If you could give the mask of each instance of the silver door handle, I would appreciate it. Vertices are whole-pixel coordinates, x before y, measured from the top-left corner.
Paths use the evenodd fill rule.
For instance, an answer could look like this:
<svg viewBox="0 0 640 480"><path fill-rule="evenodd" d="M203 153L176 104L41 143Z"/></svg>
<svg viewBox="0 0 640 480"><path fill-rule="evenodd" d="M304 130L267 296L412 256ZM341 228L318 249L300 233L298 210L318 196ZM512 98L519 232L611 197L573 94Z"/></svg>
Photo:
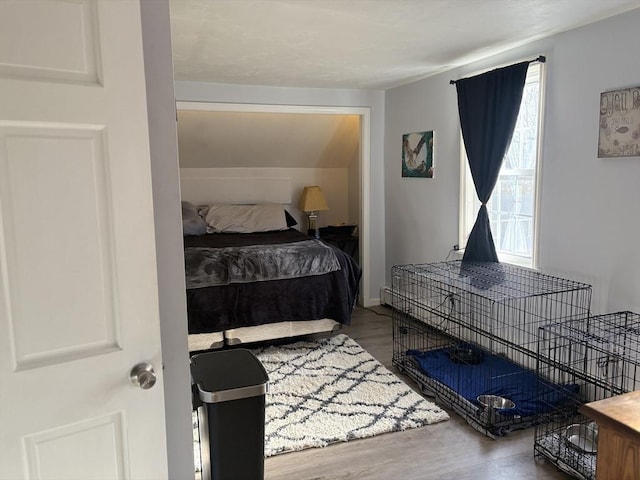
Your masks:
<svg viewBox="0 0 640 480"><path fill-rule="evenodd" d="M134 366L130 372L129 378L132 384L139 387L143 389L148 389L152 388L155 384L157 379L156 374L154 370L152 365L146 362L138 364Z"/></svg>

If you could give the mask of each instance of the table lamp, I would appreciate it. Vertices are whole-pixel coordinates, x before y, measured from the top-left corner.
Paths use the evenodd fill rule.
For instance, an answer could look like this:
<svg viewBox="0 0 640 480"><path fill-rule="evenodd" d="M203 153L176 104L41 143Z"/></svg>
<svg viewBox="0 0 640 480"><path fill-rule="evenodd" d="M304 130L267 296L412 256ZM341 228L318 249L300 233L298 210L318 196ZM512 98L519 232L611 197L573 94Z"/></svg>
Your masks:
<svg viewBox="0 0 640 480"><path fill-rule="evenodd" d="M319 186L305 186L299 204L299 208L303 211L308 213L308 234L316 237L314 238L319 238L319 231L317 223L317 211L324 211L329 209L323 194Z"/></svg>

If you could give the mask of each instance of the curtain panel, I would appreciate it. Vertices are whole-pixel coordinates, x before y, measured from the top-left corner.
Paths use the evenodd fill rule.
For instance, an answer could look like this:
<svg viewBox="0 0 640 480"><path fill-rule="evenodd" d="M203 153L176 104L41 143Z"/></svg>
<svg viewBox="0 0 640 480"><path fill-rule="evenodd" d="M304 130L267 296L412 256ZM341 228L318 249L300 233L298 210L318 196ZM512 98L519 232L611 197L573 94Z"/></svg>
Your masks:
<svg viewBox="0 0 640 480"><path fill-rule="evenodd" d="M486 205L496 184L503 160L511 141L520 107L529 62L523 62L472 77L460 79L455 82L458 100L458 107L463 138L472 177L477 195L482 204L466 245L463 261L499 262L491 231L489 217Z"/></svg>

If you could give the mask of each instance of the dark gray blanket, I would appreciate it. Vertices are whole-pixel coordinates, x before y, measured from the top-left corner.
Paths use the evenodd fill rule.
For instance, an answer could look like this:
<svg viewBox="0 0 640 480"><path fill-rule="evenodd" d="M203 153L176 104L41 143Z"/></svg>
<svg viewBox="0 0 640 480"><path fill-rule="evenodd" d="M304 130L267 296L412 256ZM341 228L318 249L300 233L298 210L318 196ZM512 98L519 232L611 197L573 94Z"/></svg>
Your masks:
<svg viewBox="0 0 640 480"><path fill-rule="evenodd" d="M201 247L185 247L186 289L226 285L233 283L245 283L272 280L280 280L318 275L340 270L340 264L333 249L320 241L311 239L287 244L215 248Z"/></svg>

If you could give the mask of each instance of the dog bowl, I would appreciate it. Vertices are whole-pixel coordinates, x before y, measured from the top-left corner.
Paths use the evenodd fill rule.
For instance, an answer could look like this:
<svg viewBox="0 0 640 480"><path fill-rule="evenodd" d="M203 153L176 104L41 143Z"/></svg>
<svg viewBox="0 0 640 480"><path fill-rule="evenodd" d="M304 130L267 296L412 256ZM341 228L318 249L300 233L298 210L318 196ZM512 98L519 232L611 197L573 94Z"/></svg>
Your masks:
<svg viewBox="0 0 640 480"><path fill-rule="evenodd" d="M583 453L593 454L597 453L598 434L597 427L593 424L586 425L582 424L572 424L565 429L564 438L568 446Z"/></svg>
<svg viewBox="0 0 640 480"><path fill-rule="evenodd" d="M448 352L449 357L452 362L473 365L481 363L483 359L483 355L481 351L476 348L470 346L460 345L461 346L452 347Z"/></svg>
<svg viewBox="0 0 640 480"><path fill-rule="evenodd" d="M477 401L486 407L494 409L510 409L515 407L515 403L508 399L500 396L492 395L480 395L477 397Z"/></svg>

